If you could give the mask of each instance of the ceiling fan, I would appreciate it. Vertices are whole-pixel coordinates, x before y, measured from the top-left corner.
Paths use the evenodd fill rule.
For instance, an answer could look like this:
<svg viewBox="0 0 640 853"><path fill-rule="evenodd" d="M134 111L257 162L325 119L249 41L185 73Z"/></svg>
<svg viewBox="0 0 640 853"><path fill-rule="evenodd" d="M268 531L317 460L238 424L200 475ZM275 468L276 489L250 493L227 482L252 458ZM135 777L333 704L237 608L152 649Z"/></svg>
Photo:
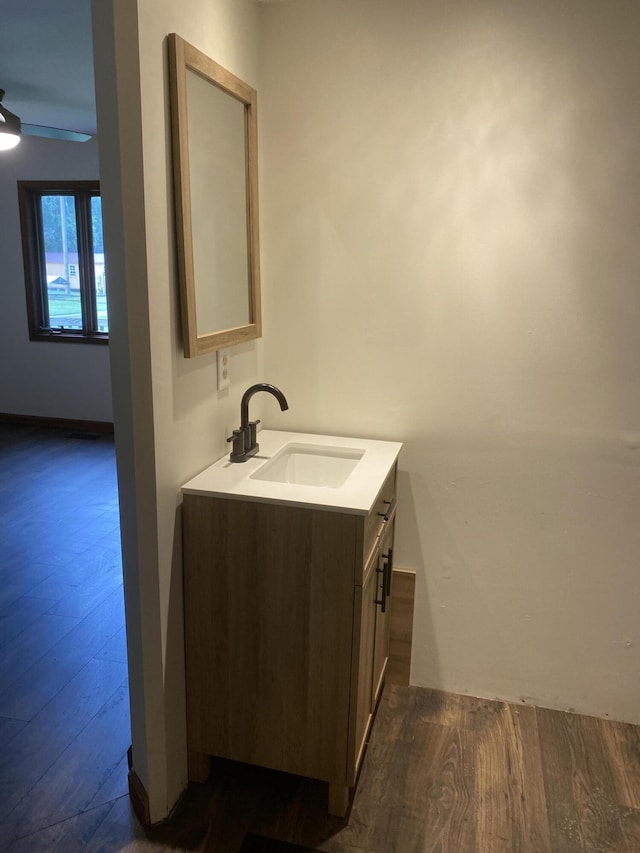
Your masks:
<svg viewBox="0 0 640 853"><path fill-rule="evenodd" d="M60 140L80 142L85 142L91 139L91 135L74 131L23 123L18 116L8 110L2 103L5 91L0 88L0 150L7 150L16 146L19 142L22 134Z"/></svg>

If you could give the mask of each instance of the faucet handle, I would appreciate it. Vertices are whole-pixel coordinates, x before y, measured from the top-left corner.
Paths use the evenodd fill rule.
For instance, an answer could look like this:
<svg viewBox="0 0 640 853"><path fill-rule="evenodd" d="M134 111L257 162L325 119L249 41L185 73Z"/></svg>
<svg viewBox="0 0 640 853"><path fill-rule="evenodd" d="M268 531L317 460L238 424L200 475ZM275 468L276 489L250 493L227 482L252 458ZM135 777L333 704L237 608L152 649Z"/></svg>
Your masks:
<svg viewBox="0 0 640 853"><path fill-rule="evenodd" d="M226 438L227 442L233 442L233 446L231 456L232 461L239 459L244 456L245 448L245 440L244 431L241 429L234 429L232 436Z"/></svg>
<svg viewBox="0 0 640 853"><path fill-rule="evenodd" d="M245 438L246 448L248 450L259 449L259 445L257 443L257 426L260 422L260 419L255 421L250 421L248 424L248 444Z"/></svg>

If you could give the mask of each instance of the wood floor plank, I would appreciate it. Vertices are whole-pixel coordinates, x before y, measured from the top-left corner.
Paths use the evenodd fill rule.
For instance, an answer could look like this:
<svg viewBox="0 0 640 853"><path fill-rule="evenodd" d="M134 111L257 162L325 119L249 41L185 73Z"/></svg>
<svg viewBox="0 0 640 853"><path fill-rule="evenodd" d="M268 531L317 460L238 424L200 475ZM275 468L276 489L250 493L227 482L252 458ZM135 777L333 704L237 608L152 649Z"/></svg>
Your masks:
<svg viewBox="0 0 640 853"><path fill-rule="evenodd" d="M109 814L113 804L109 803L97 808L53 824L39 831L11 842L5 849L6 853L77 853L89 851L93 845L92 839L96 832Z"/></svg>
<svg viewBox="0 0 640 853"><path fill-rule="evenodd" d="M0 671L2 679L0 690L4 691L16 680L20 677L32 666L63 637L67 634L79 623L79 619L66 616L62 616L45 613L33 622L30 630L15 637L0 649Z"/></svg>
<svg viewBox="0 0 640 853"><path fill-rule="evenodd" d="M23 596L30 595L33 588L52 574L54 568L48 563L26 559L17 545L14 549L15 534L10 532L5 540L5 550L0 557L0 572L3 582L0 588L0 608L3 612Z"/></svg>
<svg viewBox="0 0 640 853"><path fill-rule="evenodd" d="M103 659L126 663L127 658L126 631L123 627L109 640L95 656Z"/></svg>
<svg viewBox="0 0 640 853"><path fill-rule="evenodd" d="M49 613L79 618L83 618L89 614L116 590L122 585L122 573L119 566L113 566L109 570L88 578L77 587L70 591L50 608Z"/></svg>
<svg viewBox="0 0 640 853"><path fill-rule="evenodd" d="M11 740L25 727L25 721L0 717L0 748L4 749Z"/></svg>
<svg viewBox="0 0 640 853"><path fill-rule="evenodd" d="M44 527L36 525L31 531L27 531L15 541L19 549L18 553L25 562L44 563L55 568L67 565L73 559L87 550L90 544L85 531L67 532L63 526L57 529Z"/></svg>
<svg viewBox="0 0 640 853"><path fill-rule="evenodd" d="M112 659L98 654L117 633L123 630L124 614L122 591L120 587L115 591L31 666L0 695L0 716L29 721L79 673L93 657L99 656L105 659ZM126 663L126 652L124 657L119 662Z"/></svg>
<svg viewBox="0 0 640 853"><path fill-rule="evenodd" d="M91 661L38 715L10 740L3 754L3 759L0 765L0 819L5 818L23 799L43 775L65 751L118 689L126 675L126 669L123 665L107 661ZM23 808L31 807L28 800Z"/></svg>
<svg viewBox="0 0 640 853"><path fill-rule="evenodd" d="M199 849L207 851L221 851L221 853L235 853L240 847L244 838L248 831L263 793L263 788L261 783L262 775L254 772L253 768L231 767L225 784L217 786L216 796L211 799L207 805L207 829ZM212 770L216 772L214 763Z"/></svg>
<svg viewBox="0 0 640 853"><path fill-rule="evenodd" d="M329 815L327 811L328 792L326 783L268 771L270 775L266 777L260 803L250 827L251 833L285 842L322 850L331 850L330 841L341 842L340 832L347 824L346 820Z"/></svg>
<svg viewBox="0 0 640 853"><path fill-rule="evenodd" d="M535 709L504 704L500 713L493 716L492 724L483 729L476 745L475 784L477 819L477 848L483 850L507 851L515 850L529 853L551 849L540 749L537 737Z"/></svg>
<svg viewBox="0 0 640 853"><path fill-rule="evenodd" d="M520 780L522 803L516 806L522 816L522 822L516 829L514 834L522 839L521 850L525 853L538 853L551 849L551 844L547 804L543 770L543 758L540 746L535 708L505 703L505 711L510 721L510 748L508 752L508 773L513 772L512 768L517 768Z"/></svg>
<svg viewBox="0 0 640 853"><path fill-rule="evenodd" d="M623 807L619 811L619 816L625 843L624 853L638 853L640 850L640 810Z"/></svg>
<svg viewBox="0 0 640 853"><path fill-rule="evenodd" d="M128 796L120 798L112 803L106 815L84 848L87 853L180 853L183 851L200 849L194 846L187 848L171 841L166 845L158 839L158 833L151 830L148 836L140 825L132 809ZM61 850L55 853L66 853Z"/></svg>
<svg viewBox="0 0 640 853"><path fill-rule="evenodd" d="M169 821L146 830L145 837L154 844L153 850L164 849L178 850L217 851L221 853L237 853L253 819L256 806L273 778L284 778L286 774L280 774L257 767L217 759L212 762L212 774L207 782L190 786L186 795L182 797ZM125 822L130 818L125 808L123 815ZM138 842L131 849L138 851Z"/></svg>
<svg viewBox="0 0 640 853"><path fill-rule="evenodd" d="M48 609L75 590L76 585L71 579L68 572L60 569L60 567L54 567L54 570L44 579L29 591L30 596L48 601Z"/></svg>
<svg viewBox="0 0 640 853"><path fill-rule="evenodd" d="M416 712L423 721L444 725L455 726L473 731L478 731L487 726L491 726L495 716L501 714L503 709L503 703L499 701L486 699L423 688L409 688L415 692Z"/></svg>
<svg viewBox="0 0 640 853"><path fill-rule="evenodd" d="M124 688L120 688L37 781L0 825L0 844L6 844L24 835L31 834L55 823L73 816L90 807L92 801L108 777L118 766L130 743L130 733L128 691Z"/></svg>
<svg viewBox="0 0 640 853"><path fill-rule="evenodd" d="M620 822L614 779L608 761L599 721L593 718L536 708L536 714L543 760L543 770L552 847L567 853L584 850L615 851L624 850L625 843Z"/></svg>
<svg viewBox="0 0 640 853"><path fill-rule="evenodd" d="M107 509L103 506L98 504L91 505L87 502L87 498L91 500L91 494L78 495L74 492L65 494L63 498L53 503L49 502L40 508L37 520L40 524L62 526L69 532L83 530L89 534L94 541L108 533L118 525L119 521L117 509Z"/></svg>
<svg viewBox="0 0 640 853"><path fill-rule="evenodd" d="M47 598L58 604L50 606L50 612L58 612L64 615L85 615L87 611L86 606L78 613L59 603L76 594L89 591L91 587L115 579L118 584L122 582L121 556L119 543L113 542L109 536L99 540L94 540L89 530L86 534L85 550L81 554L69 555L69 560L63 567L59 566L49 567L50 574L29 590L29 595L36 597Z"/></svg>
<svg viewBox="0 0 640 853"><path fill-rule="evenodd" d="M608 753L619 804L631 809L640 809L640 727L617 722L600 720L598 724Z"/></svg>
<svg viewBox="0 0 640 853"><path fill-rule="evenodd" d="M451 768L444 756L448 751L455 752L455 746L448 741L451 730L445 727L423 722L415 711L415 703L409 702L404 714L396 718L398 692L394 691L395 702L391 705L382 700L362 769L360 783L357 788L348 825L340 832L339 841L377 851L404 849L409 853L423 848L425 824L433 826L447 816L437 813L445 796L444 789L450 782L448 775ZM435 797L435 805L432 809L431 796ZM413 704L413 714L409 709Z"/></svg>
<svg viewBox="0 0 640 853"><path fill-rule="evenodd" d="M42 598L31 597L25 595L15 601L0 614L0 647L30 628L32 623L49 609L52 601Z"/></svg>
<svg viewBox="0 0 640 853"><path fill-rule="evenodd" d="M88 808L94 808L105 803L112 802L128 794L128 758L125 752L120 761L96 792L89 804Z"/></svg>
<svg viewBox="0 0 640 853"><path fill-rule="evenodd" d="M463 729L422 722L415 727L415 742L419 755L409 757L407 773L404 786L404 803L399 815L398 829L393 849L399 853L403 850L430 853L455 853L459 851L476 849L475 795L473 782L474 746Z"/></svg>

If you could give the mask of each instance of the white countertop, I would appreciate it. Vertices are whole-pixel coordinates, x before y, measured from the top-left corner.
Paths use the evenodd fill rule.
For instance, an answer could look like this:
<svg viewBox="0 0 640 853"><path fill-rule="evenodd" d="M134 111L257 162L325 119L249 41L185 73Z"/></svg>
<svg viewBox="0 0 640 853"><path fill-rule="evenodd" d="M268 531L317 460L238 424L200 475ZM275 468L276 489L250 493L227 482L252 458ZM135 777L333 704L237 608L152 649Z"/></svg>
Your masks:
<svg viewBox="0 0 640 853"><path fill-rule="evenodd" d="M230 463L229 453L182 486L182 493L188 494L266 502L367 515L371 509L388 473L398 457L402 444L394 442L267 430L262 430L257 437L260 449L255 456L242 463ZM364 454L342 485L336 488L252 479L251 475L289 443L363 450Z"/></svg>

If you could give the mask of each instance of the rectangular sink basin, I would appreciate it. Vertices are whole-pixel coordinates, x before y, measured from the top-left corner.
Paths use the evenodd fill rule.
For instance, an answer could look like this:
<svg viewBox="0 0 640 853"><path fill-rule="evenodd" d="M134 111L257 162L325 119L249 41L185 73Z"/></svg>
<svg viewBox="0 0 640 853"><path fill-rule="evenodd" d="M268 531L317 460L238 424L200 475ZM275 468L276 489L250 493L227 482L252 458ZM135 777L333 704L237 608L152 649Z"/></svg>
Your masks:
<svg viewBox="0 0 640 853"><path fill-rule="evenodd" d="M318 487L339 488L344 484L365 453L363 449L289 443L271 459L266 462L256 471L249 476L253 479Z"/></svg>

